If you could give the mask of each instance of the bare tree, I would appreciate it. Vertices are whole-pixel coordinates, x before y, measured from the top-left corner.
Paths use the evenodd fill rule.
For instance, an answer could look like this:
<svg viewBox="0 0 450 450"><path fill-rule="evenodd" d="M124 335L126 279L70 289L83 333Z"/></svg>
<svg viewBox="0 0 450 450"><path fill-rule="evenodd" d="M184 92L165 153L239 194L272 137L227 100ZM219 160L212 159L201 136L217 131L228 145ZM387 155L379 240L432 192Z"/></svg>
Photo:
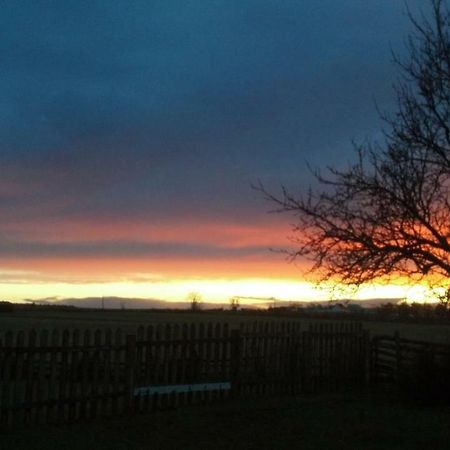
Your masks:
<svg viewBox="0 0 450 450"><path fill-rule="evenodd" d="M422 15L418 21L410 14L413 30L408 40L408 56L406 60L394 59L400 70L401 77L395 88L398 110L394 116L381 116L386 125L383 142L355 145L357 158L355 164L344 170L328 168L325 175L319 171L312 171L320 187L298 195L283 187L280 195L270 192L261 184L255 187L277 205L277 211L295 214L297 222L293 229L295 249L289 252L291 258L306 257L312 261L312 271L319 273L322 280L337 280L348 285L355 285L398 274L416 280L426 279L443 284L450 274L450 12L442 0L431 0L431 16Z"/></svg>
<svg viewBox="0 0 450 450"><path fill-rule="evenodd" d="M236 311L239 309L240 305L240 298L237 296L232 296L229 301L230 303L230 307L232 311Z"/></svg>
<svg viewBox="0 0 450 450"><path fill-rule="evenodd" d="M192 311L197 311L201 310L201 303L202 299L200 294L196 292L192 292L188 294L187 298L190 303L190 307Z"/></svg>

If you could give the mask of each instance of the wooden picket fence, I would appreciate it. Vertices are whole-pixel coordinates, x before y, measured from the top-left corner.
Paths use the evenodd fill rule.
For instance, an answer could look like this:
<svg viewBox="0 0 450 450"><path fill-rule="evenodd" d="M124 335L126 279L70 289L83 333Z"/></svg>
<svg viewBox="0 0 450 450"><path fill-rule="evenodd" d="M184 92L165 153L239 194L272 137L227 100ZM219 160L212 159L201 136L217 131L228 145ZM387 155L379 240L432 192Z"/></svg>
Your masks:
<svg viewBox="0 0 450 450"><path fill-rule="evenodd" d="M62 330L0 333L0 426L7 427L91 420L97 418L139 413L196 402L207 402L230 396L244 396L288 392L292 393L334 389L362 383L366 380L369 351L369 335L359 324L318 324L303 330L298 322L256 322L233 327L223 323L171 324L141 327L133 334L126 334L121 331Z"/></svg>
<svg viewBox="0 0 450 450"><path fill-rule="evenodd" d="M371 375L374 381L387 384L401 383L408 374L413 374L414 370L419 370L418 364L425 363L431 364L444 367L450 363L450 345L424 341L401 338L398 332L391 336L385 335L374 336L372 340L371 351ZM423 370L427 370L424 366ZM433 370L431 366L429 369Z"/></svg>
<svg viewBox="0 0 450 450"><path fill-rule="evenodd" d="M311 325L307 331L303 333L303 365L301 370L303 391L310 392L336 390L352 388L362 384L367 385L370 380L370 354L371 344L369 330L364 330L361 323L348 323L322 323Z"/></svg>

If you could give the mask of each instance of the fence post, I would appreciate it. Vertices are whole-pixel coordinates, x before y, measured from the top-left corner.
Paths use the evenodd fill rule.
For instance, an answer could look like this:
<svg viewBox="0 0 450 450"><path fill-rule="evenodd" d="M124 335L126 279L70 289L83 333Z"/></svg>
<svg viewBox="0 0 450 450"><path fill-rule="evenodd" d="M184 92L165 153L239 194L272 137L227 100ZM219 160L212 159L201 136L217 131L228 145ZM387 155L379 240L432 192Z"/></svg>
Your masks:
<svg viewBox="0 0 450 450"><path fill-rule="evenodd" d="M304 331L301 333L302 339L302 352L301 375L301 388L303 393L310 393L312 389L312 340L311 325L308 331Z"/></svg>
<svg viewBox="0 0 450 450"><path fill-rule="evenodd" d="M395 377L396 383L398 388L400 386L401 378L401 349L400 336L398 331L395 331L394 335L395 343L395 344L396 365L395 370L396 370Z"/></svg>
<svg viewBox="0 0 450 450"><path fill-rule="evenodd" d="M372 384L379 381L378 378L378 343L379 339L377 336L373 336L371 339L370 363L370 380L371 384Z"/></svg>
<svg viewBox="0 0 450 450"><path fill-rule="evenodd" d="M363 351L364 365L364 384L367 389L371 384L372 355L371 339L369 330L362 330L363 335L364 345Z"/></svg>
<svg viewBox="0 0 450 450"><path fill-rule="evenodd" d="M232 386L231 395L234 397L239 395L240 388L239 371L240 362L241 338L240 329L235 329L231 331L231 337L230 341L231 345L230 352L230 362L231 388Z"/></svg>
<svg viewBox="0 0 450 450"><path fill-rule="evenodd" d="M134 413L134 391L135 373L136 351L136 335L127 335L126 338L125 370L125 396L126 394L125 403L125 413L130 414Z"/></svg>

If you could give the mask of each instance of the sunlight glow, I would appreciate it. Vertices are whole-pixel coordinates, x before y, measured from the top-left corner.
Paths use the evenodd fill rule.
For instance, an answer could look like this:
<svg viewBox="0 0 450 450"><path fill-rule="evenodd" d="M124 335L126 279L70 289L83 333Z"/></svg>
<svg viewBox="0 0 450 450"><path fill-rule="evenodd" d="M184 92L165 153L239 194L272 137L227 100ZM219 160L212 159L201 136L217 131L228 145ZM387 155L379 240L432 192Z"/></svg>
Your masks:
<svg viewBox="0 0 450 450"><path fill-rule="evenodd" d="M5 300L20 301L24 299L38 300L43 299L74 298L112 296L135 298L147 298L170 301L185 301L189 293L196 292L201 296L204 302L213 303L228 303L233 296L244 297L239 301L243 305L247 304L264 306L270 304L271 299L282 301L314 301L351 298L356 299L384 298L389 299L404 299L410 302L415 301L419 302L430 301L429 289L424 286L415 286L388 284L378 284L367 285L354 292L343 289L335 290L325 289L310 282L292 279L249 278L241 279L209 278L187 278L169 279L153 274L147 277L139 274L118 281L77 283L28 279L27 273L15 272L8 272L9 280L0 282L1 298ZM3 271L0 276L7 276Z"/></svg>

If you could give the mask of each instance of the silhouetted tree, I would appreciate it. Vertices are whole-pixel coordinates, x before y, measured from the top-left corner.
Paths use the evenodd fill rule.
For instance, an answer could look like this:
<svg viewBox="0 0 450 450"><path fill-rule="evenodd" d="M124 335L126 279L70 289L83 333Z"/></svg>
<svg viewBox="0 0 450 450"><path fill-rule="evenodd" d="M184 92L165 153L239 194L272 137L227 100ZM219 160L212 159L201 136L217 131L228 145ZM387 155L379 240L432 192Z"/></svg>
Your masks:
<svg viewBox="0 0 450 450"><path fill-rule="evenodd" d="M239 297L235 296L234 296L230 298L230 307L232 311L236 311L238 310L240 305L240 301Z"/></svg>
<svg viewBox="0 0 450 450"><path fill-rule="evenodd" d="M201 308L201 296L199 293L195 292L191 292L188 296L188 300L190 303L190 307L192 311L199 311Z"/></svg>
<svg viewBox="0 0 450 450"><path fill-rule="evenodd" d="M394 318L395 318L395 305L389 302L389 303L382 304L376 308L376 311L378 316L380 320L390 320Z"/></svg>
<svg viewBox="0 0 450 450"><path fill-rule="evenodd" d="M15 310L15 306L13 303L6 301L0 301L0 313L9 313L14 311Z"/></svg>
<svg viewBox="0 0 450 450"><path fill-rule="evenodd" d="M444 304L440 303L436 305L435 310L435 315L440 319L450 319L450 313L448 308Z"/></svg>
<svg viewBox="0 0 450 450"><path fill-rule="evenodd" d="M298 196L284 187L279 195L269 192L261 184L255 187L277 205L277 211L295 214L297 221L294 230L296 248L290 252L291 258L306 257L312 261L312 269L320 274L323 280L332 279L351 285L355 285L396 274L419 280L428 275L436 282L444 283L450 274L450 13L442 0L431 0L431 17L423 15L418 21L410 14L413 30L408 40L408 56L406 60L395 58L402 77L395 87L398 105L398 112L392 116L381 115L385 123L383 142L356 145L356 163L347 169L329 168L324 176L320 171L313 172L321 187Z"/></svg>
<svg viewBox="0 0 450 450"><path fill-rule="evenodd" d="M445 311L449 311L450 309L450 289L447 289L445 292L438 296L441 308L442 309Z"/></svg>

